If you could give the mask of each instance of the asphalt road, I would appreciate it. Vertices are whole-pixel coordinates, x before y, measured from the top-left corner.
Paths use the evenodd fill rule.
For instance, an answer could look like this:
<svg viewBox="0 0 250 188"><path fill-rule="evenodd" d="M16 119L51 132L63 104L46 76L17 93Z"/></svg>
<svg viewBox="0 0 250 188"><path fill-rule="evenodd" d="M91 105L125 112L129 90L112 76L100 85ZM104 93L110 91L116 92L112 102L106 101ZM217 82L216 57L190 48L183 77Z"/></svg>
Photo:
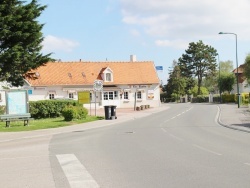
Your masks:
<svg viewBox="0 0 250 188"><path fill-rule="evenodd" d="M190 188L198 187L207 188L246 188L250 187L250 137L249 133L228 129L217 124L218 109L216 105L198 104L180 104L176 105L170 105L170 109L145 117L105 127L52 135L10 141L0 143L0 187L13 188L20 187L73 188L77 187L126 188L177 188L181 187Z"/></svg>

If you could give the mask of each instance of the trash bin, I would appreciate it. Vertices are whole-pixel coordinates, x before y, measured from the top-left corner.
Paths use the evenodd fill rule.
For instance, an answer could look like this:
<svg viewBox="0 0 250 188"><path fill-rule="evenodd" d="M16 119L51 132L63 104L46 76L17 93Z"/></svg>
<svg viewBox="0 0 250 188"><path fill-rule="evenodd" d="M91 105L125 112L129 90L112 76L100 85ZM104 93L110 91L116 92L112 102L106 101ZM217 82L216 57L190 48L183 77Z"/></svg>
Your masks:
<svg viewBox="0 0 250 188"><path fill-rule="evenodd" d="M105 114L105 120L110 120L111 118L111 106L104 106Z"/></svg>
<svg viewBox="0 0 250 188"><path fill-rule="evenodd" d="M111 106L111 119L117 119L116 112L116 106Z"/></svg>

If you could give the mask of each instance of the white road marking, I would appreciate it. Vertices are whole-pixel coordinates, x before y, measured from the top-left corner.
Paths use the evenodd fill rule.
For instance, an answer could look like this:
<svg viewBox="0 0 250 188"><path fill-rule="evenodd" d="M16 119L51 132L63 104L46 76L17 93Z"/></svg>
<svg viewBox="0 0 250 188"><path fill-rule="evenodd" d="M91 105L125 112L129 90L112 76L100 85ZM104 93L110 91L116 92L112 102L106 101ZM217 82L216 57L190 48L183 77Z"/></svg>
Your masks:
<svg viewBox="0 0 250 188"><path fill-rule="evenodd" d="M198 148L204 151L206 151L213 154L218 155L223 155L221 154L208 149L195 144L193 144L193 146Z"/></svg>
<svg viewBox="0 0 250 188"><path fill-rule="evenodd" d="M90 174L88 172L86 169L80 162L76 157L74 154L64 154L60 155L56 155L57 158L66 176L71 187L72 188L98 188L100 187Z"/></svg>
<svg viewBox="0 0 250 188"><path fill-rule="evenodd" d="M250 163L243 163L245 164L250 166Z"/></svg>
<svg viewBox="0 0 250 188"><path fill-rule="evenodd" d="M183 139L176 136L172 134L169 134L170 136L178 140L183 141Z"/></svg>
<svg viewBox="0 0 250 188"><path fill-rule="evenodd" d="M183 139L176 136L172 134L168 133L168 135L178 140L183 141ZM167 133L166 129L162 128L161 128L163 131Z"/></svg>
<svg viewBox="0 0 250 188"><path fill-rule="evenodd" d="M172 118L165 120L164 123L165 123L173 119L174 119L179 116L186 113L187 112L193 108L194 107L189 108L188 110L184 111L181 113L177 115L172 117Z"/></svg>

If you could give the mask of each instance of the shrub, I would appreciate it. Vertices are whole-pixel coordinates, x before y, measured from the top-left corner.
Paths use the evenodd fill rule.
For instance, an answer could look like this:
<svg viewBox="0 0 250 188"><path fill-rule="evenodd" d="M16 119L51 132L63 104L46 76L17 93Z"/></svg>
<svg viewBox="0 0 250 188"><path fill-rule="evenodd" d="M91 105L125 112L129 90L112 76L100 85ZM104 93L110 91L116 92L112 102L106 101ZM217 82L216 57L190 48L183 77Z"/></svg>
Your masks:
<svg viewBox="0 0 250 188"><path fill-rule="evenodd" d="M191 102L194 103L198 103L209 102L209 96L205 95L198 95L197 97L193 97Z"/></svg>
<svg viewBox="0 0 250 188"><path fill-rule="evenodd" d="M0 106L0 114L4 114L5 112L6 106Z"/></svg>
<svg viewBox="0 0 250 188"><path fill-rule="evenodd" d="M62 112L62 116L63 116L65 121L72 121L74 119L83 119L87 117L88 111L86 108L79 106L68 106L64 108Z"/></svg>
<svg viewBox="0 0 250 188"><path fill-rule="evenodd" d="M39 101L30 101L29 104L31 116L36 119L45 118L51 118L58 117L62 115L62 111L65 107L70 105L75 106L79 106L78 102L73 100L43 100Z"/></svg>
<svg viewBox="0 0 250 188"><path fill-rule="evenodd" d="M86 108L79 106L77 106L75 107L77 112L77 116L76 119L85 119L86 118L88 114L88 110Z"/></svg>
<svg viewBox="0 0 250 188"><path fill-rule="evenodd" d="M77 112L75 108L72 106L69 106L65 107L62 111L62 116L63 116L65 121L72 121L77 116Z"/></svg>
<svg viewBox="0 0 250 188"><path fill-rule="evenodd" d="M249 102L249 93L241 93L242 100L240 101L244 104L248 104Z"/></svg>
<svg viewBox="0 0 250 188"><path fill-rule="evenodd" d="M223 94L222 97L222 102L225 103L229 103L236 102L235 98L236 98L234 94Z"/></svg>

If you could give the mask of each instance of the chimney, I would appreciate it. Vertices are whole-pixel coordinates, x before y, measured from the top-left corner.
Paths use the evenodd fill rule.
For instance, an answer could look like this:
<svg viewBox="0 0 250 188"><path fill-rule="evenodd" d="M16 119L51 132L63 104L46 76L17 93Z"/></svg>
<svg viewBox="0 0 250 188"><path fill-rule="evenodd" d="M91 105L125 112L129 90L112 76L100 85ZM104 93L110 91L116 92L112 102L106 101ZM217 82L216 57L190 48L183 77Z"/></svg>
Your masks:
<svg viewBox="0 0 250 188"><path fill-rule="evenodd" d="M135 62L136 60L136 55L130 55L130 60L131 62Z"/></svg>

